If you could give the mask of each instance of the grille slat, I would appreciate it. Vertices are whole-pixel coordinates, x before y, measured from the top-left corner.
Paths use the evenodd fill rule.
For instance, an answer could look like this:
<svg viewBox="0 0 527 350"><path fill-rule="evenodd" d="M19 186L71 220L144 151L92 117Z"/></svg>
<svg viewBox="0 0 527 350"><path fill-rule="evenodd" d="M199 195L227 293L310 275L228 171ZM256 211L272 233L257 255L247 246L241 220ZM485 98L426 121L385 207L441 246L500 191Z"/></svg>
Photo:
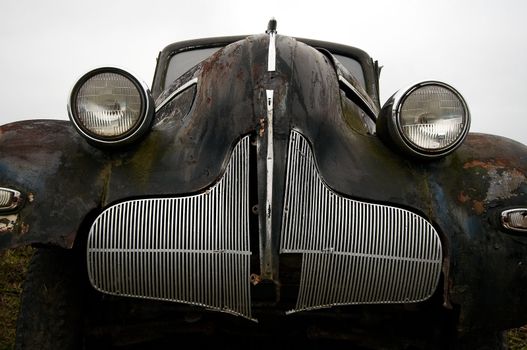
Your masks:
<svg viewBox="0 0 527 350"><path fill-rule="evenodd" d="M280 253L303 253L299 295L296 306L291 312L342 305L357 304L416 302L429 298L437 286L441 270L442 252L439 236L430 223L420 216L404 209L383 205L367 203L346 198L332 191L323 181L318 172L309 143L299 132L292 131L290 137L283 222L282 227Z"/></svg>
<svg viewBox="0 0 527 350"><path fill-rule="evenodd" d="M163 198L132 200L114 205L100 214L91 227L87 246L88 271L92 285L100 291L111 294L173 301L203 306L252 319L250 305L250 267L249 220L249 138L245 137L235 146L225 173L219 182L202 194L176 198Z"/></svg>

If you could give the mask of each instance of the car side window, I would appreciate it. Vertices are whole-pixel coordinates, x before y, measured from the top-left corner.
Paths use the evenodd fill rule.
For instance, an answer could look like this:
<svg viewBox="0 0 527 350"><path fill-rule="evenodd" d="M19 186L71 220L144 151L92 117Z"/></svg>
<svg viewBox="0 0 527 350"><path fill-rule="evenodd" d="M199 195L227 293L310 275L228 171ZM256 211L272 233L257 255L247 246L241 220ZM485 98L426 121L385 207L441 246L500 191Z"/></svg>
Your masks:
<svg viewBox="0 0 527 350"><path fill-rule="evenodd" d="M164 85L164 89L168 88L172 82L173 82L190 69L202 61L209 57L222 47L212 47L206 48L193 49L186 51L180 52L175 54L170 58L166 73Z"/></svg>
<svg viewBox="0 0 527 350"><path fill-rule="evenodd" d="M356 60L352 58L338 54L333 54L334 57L353 75L361 85L361 87L365 89L366 88L366 84L364 75L361 64Z"/></svg>

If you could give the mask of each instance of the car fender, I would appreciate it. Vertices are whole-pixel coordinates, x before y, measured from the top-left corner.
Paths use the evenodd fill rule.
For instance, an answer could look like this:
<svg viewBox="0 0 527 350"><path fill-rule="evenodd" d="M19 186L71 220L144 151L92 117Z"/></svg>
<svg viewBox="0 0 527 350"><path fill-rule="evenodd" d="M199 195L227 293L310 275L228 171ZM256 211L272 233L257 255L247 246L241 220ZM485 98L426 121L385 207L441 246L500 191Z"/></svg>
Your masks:
<svg viewBox="0 0 527 350"><path fill-rule="evenodd" d="M49 120L32 120L7 124L0 127L0 182L2 187L13 189L21 193L21 198L15 210L0 213L0 249L35 243L50 244L71 249L80 224L88 213L99 206L103 198L108 169L105 162L106 154L89 145L85 141L75 130L69 121Z"/></svg>

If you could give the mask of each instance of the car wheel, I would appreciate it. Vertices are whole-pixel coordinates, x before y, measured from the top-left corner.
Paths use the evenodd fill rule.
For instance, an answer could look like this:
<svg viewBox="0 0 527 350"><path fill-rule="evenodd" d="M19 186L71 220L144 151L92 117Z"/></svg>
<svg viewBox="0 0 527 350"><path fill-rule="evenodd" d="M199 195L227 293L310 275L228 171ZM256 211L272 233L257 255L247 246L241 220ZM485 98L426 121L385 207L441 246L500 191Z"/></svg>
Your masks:
<svg viewBox="0 0 527 350"><path fill-rule="evenodd" d="M83 324L81 275L78 268L79 264L73 252L65 249L38 249L32 258L22 293L15 342L15 349L82 349L82 334Z"/></svg>

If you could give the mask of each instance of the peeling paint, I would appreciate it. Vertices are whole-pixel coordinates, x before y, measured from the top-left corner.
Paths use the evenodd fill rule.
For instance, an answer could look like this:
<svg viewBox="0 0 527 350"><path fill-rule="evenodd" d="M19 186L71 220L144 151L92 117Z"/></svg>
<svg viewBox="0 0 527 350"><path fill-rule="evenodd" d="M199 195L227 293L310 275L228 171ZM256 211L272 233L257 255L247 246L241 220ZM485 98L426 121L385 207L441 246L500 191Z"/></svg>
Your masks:
<svg viewBox="0 0 527 350"><path fill-rule="evenodd" d="M480 182L487 183L487 187L486 192L483 198L474 199L473 204L476 212L481 213L484 211L484 203L488 203L497 200L507 199L518 195L518 191L523 184L527 184L527 179L526 175L517 169L509 166L502 160L494 160L485 162L480 160L473 160L464 164L463 169L474 169L476 175L481 177ZM458 200L463 204L472 198L463 192L458 195Z"/></svg>
<svg viewBox="0 0 527 350"><path fill-rule="evenodd" d="M20 233L21 235L25 235L29 232L30 226L28 224L22 223L20 226Z"/></svg>
<svg viewBox="0 0 527 350"><path fill-rule="evenodd" d="M13 232L15 228L15 225L18 219L18 215L17 214L14 214L10 215L0 216L0 234L5 233Z"/></svg>
<svg viewBox="0 0 527 350"><path fill-rule="evenodd" d="M527 182L526 177L522 173L515 169L509 170L494 168L488 170L488 175L491 179L489 188L487 192L486 200L491 201L497 199L504 199L516 196L515 192L522 184Z"/></svg>
<svg viewBox="0 0 527 350"><path fill-rule="evenodd" d="M259 121L259 126L258 133L260 137L263 137L265 133L265 118L260 118Z"/></svg>

